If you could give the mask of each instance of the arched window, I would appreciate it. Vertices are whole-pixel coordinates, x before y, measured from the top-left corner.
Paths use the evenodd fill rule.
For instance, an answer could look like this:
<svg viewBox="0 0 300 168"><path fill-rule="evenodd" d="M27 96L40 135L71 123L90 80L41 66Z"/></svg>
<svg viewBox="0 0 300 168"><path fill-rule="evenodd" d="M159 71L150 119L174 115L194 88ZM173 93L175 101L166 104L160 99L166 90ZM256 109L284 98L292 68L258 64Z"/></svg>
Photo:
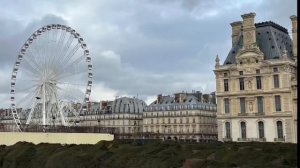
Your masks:
<svg viewBox="0 0 300 168"><path fill-rule="evenodd" d="M241 132L242 138L246 138L246 123L245 122L241 122Z"/></svg>
<svg viewBox="0 0 300 168"><path fill-rule="evenodd" d="M226 137L227 139L231 138L231 134L230 123L228 122L225 123Z"/></svg>
<svg viewBox="0 0 300 168"><path fill-rule="evenodd" d="M277 121L277 134L278 138L283 138L283 132L282 121Z"/></svg>
<svg viewBox="0 0 300 168"><path fill-rule="evenodd" d="M261 121L259 121L258 124L259 134L259 138L264 138L265 137L264 134L264 123Z"/></svg>

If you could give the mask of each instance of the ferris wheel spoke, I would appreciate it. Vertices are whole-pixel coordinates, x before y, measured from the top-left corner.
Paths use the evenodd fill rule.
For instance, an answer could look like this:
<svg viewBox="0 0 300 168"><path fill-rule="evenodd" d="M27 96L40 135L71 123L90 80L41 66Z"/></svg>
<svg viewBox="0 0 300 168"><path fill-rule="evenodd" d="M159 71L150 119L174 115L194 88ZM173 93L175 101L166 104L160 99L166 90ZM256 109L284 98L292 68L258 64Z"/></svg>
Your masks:
<svg viewBox="0 0 300 168"><path fill-rule="evenodd" d="M80 47L80 43L78 43L65 55L67 56L63 57L61 62L64 66L67 62L68 63L69 60L71 60L71 58L76 52L79 48Z"/></svg>
<svg viewBox="0 0 300 168"><path fill-rule="evenodd" d="M62 85L66 85L79 86L86 86L86 83L77 83L63 82L58 82L56 83Z"/></svg>
<svg viewBox="0 0 300 168"><path fill-rule="evenodd" d="M19 100L17 100L17 103L19 103L19 107L23 107L21 106L29 103L27 102L29 102L34 98L34 94L32 93L28 93Z"/></svg>
<svg viewBox="0 0 300 168"><path fill-rule="evenodd" d="M57 45L56 43L57 39L57 35L58 31L55 29L51 31L50 44L49 46L50 50L50 56L46 57L49 59L47 61L49 69L54 69L52 68L53 64L54 60L55 61L54 57L55 59L55 55L57 48L56 49Z"/></svg>
<svg viewBox="0 0 300 168"><path fill-rule="evenodd" d="M79 64L84 61L85 57L85 55L81 55L81 56L74 60L75 61L69 61L71 62L67 63L64 69L67 70L69 68L73 68Z"/></svg>
<svg viewBox="0 0 300 168"><path fill-rule="evenodd" d="M41 38L37 38L31 45L32 47L29 48L29 51L36 53L35 55L34 53L33 57L34 61L38 64L42 63L41 62L39 58L43 57L42 56L41 50L43 49L39 48L37 47L39 47L38 44L41 44Z"/></svg>
<svg viewBox="0 0 300 168"><path fill-rule="evenodd" d="M24 68L28 68L26 69L30 71L34 74L40 74L40 70L25 56L24 59L25 63Z"/></svg>
<svg viewBox="0 0 300 168"><path fill-rule="evenodd" d="M33 65L35 69L38 69L36 70L41 71L42 69L40 64L39 66L39 64L35 58L39 56L36 56L39 54L37 53L38 54L33 54L30 48L28 51L28 56L27 54L26 59L32 63L31 65Z"/></svg>
<svg viewBox="0 0 300 168"><path fill-rule="evenodd" d="M69 79L75 76L81 75L82 74L86 72L87 71L82 71L80 72L76 72L76 75L75 73L71 73L65 74L64 75L59 77L58 79L60 80L65 79Z"/></svg>
<svg viewBox="0 0 300 168"><path fill-rule="evenodd" d="M23 68L23 71L22 71L25 76L26 73L27 76L31 76L32 79L37 79L38 80L40 75L35 73L32 71L25 68Z"/></svg>
<svg viewBox="0 0 300 168"><path fill-rule="evenodd" d="M63 48L60 54L60 57L62 61L63 59L67 53L68 49L69 51L70 46L74 39L74 36L70 34L65 46ZM63 65L62 63L61 65Z"/></svg>
<svg viewBox="0 0 300 168"><path fill-rule="evenodd" d="M83 70L79 72L78 71L78 66L84 59L85 58L84 55L83 55L72 62L68 64L63 68L62 68L60 72L59 71L58 79L61 79L69 76L78 75L80 74L89 71L86 69L87 70Z"/></svg>
<svg viewBox="0 0 300 168"><path fill-rule="evenodd" d="M54 51L56 51L54 55L53 62L54 63L58 62L60 59L60 53L63 48L63 43L65 39L66 33L66 31L62 31L60 34L59 40L56 47L58 48Z"/></svg>
<svg viewBox="0 0 300 168"><path fill-rule="evenodd" d="M35 85L29 86L23 89L18 90L16 91L22 92L26 91L30 91L34 88L37 88L38 85L36 83Z"/></svg>

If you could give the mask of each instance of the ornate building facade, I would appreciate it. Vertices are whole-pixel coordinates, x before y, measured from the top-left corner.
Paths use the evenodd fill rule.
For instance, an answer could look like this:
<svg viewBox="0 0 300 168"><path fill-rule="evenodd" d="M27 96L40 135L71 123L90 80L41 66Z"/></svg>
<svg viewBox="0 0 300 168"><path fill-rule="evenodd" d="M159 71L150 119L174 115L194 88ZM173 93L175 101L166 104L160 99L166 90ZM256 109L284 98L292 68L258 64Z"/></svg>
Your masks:
<svg viewBox="0 0 300 168"><path fill-rule="evenodd" d="M270 21L255 24L255 12L242 15L243 21L239 21L231 23L232 29L232 47L223 65L220 65L220 61L217 55L215 69L214 71L216 78L217 116L218 126L218 137L219 141L235 141L246 142L244 141L290 142L297 143L297 82L296 78L297 64L297 16L291 16L292 24L292 41L286 28Z"/></svg>
<svg viewBox="0 0 300 168"><path fill-rule="evenodd" d="M122 97L112 101L107 101L101 102L101 106L99 118L99 125L102 127L109 127L114 128L116 129L118 134L125 137L131 136L131 134L138 133L142 131L142 115L144 110L146 106L145 102L139 99L135 98Z"/></svg>
<svg viewBox="0 0 300 168"><path fill-rule="evenodd" d="M0 130L5 131L16 131L18 130L16 124L13 119L12 113L11 113L10 109L0 109Z"/></svg>
<svg viewBox="0 0 300 168"><path fill-rule="evenodd" d="M158 95L157 99L151 104L145 108L145 112L143 114L143 130L144 138L154 138L167 139L182 140L205 141L217 141L216 107L214 93L210 95L205 95L208 97L204 100L202 93L198 91L199 92L187 93L178 93L173 96L168 96Z"/></svg>

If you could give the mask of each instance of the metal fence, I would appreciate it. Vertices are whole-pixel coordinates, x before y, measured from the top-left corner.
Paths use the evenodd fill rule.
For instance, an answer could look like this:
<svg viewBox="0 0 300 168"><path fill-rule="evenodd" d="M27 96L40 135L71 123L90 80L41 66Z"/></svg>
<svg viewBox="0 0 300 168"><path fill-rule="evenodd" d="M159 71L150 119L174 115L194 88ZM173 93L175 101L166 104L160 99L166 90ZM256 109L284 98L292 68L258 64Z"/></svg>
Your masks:
<svg viewBox="0 0 300 168"><path fill-rule="evenodd" d="M109 128L94 126L90 126L86 127L82 126L45 126L25 126L23 129L24 132L41 132L66 133L108 133L113 134L117 131L116 130L115 128Z"/></svg>

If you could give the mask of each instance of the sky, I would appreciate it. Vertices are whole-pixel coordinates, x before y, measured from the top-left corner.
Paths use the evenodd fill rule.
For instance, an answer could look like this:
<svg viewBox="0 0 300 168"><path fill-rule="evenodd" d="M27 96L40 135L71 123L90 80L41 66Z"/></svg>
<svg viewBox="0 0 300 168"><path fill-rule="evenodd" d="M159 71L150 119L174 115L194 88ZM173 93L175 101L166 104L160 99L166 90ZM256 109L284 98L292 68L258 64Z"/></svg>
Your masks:
<svg viewBox="0 0 300 168"><path fill-rule="evenodd" d="M22 45L34 31L48 24L63 24L71 27L81 34L89 48L93 66L93 82L92 93L90 97L90 101L112 100L119 96L137 97L143 100L148 104L152 102L158 94L170 95L177 92L197 90L206 93L215 92L215 77L213 72L217 53L222 63L223 63L231 47L231 28L230 23L236 21L242 21L241 14L256 12L255 22L272 21L286 27L291 34L291 23L289 16L297 14L297 0L291 0L286 1L280 0L211 0L207 1L201 0L103 0L66 0L62 1L56 0L45 0L41 1L35 0L0 0L0 108L9 108L10 79L13 66Z"/></svg>

